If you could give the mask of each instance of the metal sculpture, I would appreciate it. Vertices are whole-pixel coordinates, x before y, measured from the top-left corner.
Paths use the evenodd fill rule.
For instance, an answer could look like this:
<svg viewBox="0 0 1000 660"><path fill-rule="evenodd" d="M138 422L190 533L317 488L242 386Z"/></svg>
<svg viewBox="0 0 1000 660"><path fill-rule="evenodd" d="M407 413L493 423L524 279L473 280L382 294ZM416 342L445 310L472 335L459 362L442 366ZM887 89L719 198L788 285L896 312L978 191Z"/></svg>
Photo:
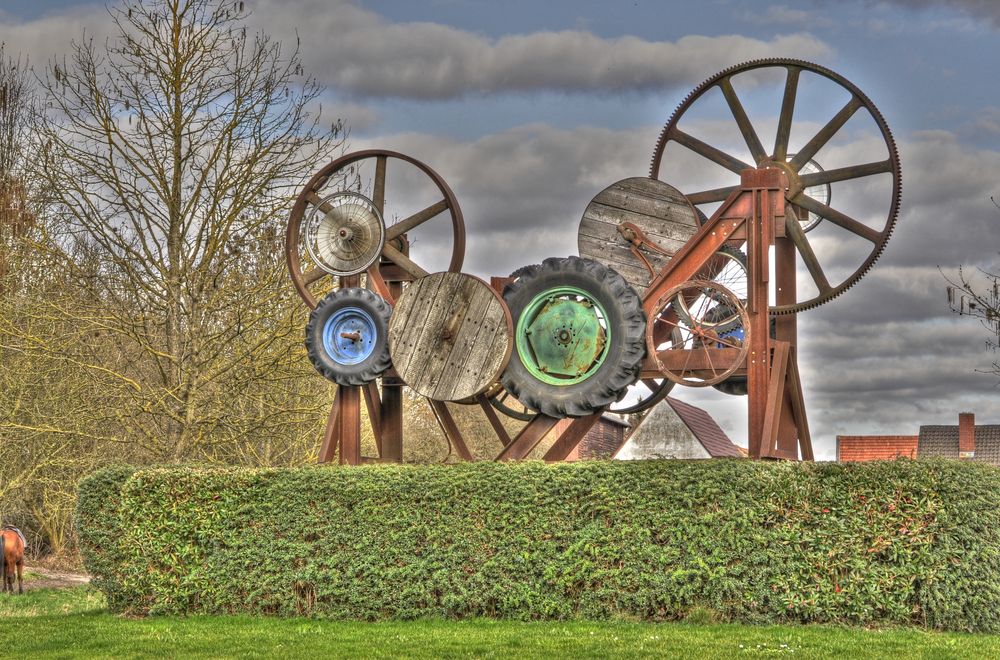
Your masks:
<svg viewBox="0 0 1000 660"><path fill-rule="evenodd" d="M464 227L458 203L447 184L428 166L402 153L374 150L345 155L317 173L296 199L287 231L286 256L296 290L312 311L307 332L308 355L321 374L339 385L319 458L353 464L368 460L401 461L403 437L401 387L405 384L425 398L457 455L474 459L444 402L479 405L501 445L497 461L526 458L562 418L572 418L543 457L562 461L606 411L641 412L657 404L677 384L748 395L748 450L751 458L813 459L796 358L796 314L834 299L860 280L880 255L894 227L900 200L900 162L889 128L871 101L849 81L825 68L799 60L775 59L745 63L717 74L692 91L671 116L655 145L649 177L632 177L608 186L586 206L578 231L579 257L552 258L487 283L459 272L464 254ZM440 198L387 226L384 217L387 164L393 160L415 168ZM780 103L772 148L767 151L740 95L777 80ZM410 253L415 233L446 214L452 223L433 245L451 247L447 272L429 274ZM832 207L835 186L855 180L882 185L885 197L877 211L849 212ZM795 120L798 101L819 83L828 86L836 104L828 120L802 137ZM697 136L700 106L723 108L740 141L734 153ZM715 181L685 194L660 178L671 163L693 157L680 177L704 169ZM875 126L875 136L858 151L827 146L859 116ZM360 455L360 407L363 394L380 456L367 459ZM511 438L497 412L525 423ZM361 173L364 163L374 163L365 181ZM304 258L314 265L303 272Z"/></svg>

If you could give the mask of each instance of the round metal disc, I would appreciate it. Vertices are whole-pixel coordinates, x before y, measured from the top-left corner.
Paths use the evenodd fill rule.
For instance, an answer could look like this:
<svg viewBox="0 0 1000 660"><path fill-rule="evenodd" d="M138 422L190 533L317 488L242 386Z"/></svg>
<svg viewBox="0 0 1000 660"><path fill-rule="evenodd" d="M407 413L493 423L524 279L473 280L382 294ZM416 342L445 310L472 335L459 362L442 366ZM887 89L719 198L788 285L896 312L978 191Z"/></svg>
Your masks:
<svg viewBox="0 0 1000 660"><path fill-rule="evenodd" d="M466 274L446 272L426 276L411 283L397 300L389 324L389 348L394 367L402 380L417 393L435 400L456 401L481 394L498 379L510 359L513 332L510 314L500 295L480 279Z"/></svg>
<svg viewBox="0 0 1000 660"><path fill-rule="evenodd" d="M314 207L307 220L305 229L306 247L311 257L321 269L332 274L342 276L357 274L365 270L378 259L385 243L385 227L380 213L372 201L362 195L352 192L340 192L324 198Z"/></svg>
<svg viewBox="0 0 1000 660"><path fill-rule="evenodd" d="M658 273L674 254L694 236L700 226L697 213L682 193L668 183L645 177L633 177L613 184L595 196L585 210L578 232L578 247L580 256L596 260L620 273L641 296L652 281L654 273ZM655 248L643 243L634 248L652 265L653 273L632 249L633 245L619 229L625 222L637 227Z"/></svg>

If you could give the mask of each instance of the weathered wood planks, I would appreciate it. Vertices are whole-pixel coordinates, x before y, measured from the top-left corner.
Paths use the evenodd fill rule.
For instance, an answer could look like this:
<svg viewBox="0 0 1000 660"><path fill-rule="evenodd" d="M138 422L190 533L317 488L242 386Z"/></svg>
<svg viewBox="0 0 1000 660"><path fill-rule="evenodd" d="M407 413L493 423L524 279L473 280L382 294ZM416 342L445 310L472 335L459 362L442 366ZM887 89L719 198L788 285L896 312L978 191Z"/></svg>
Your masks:
<svg viewBox="0 0 1000 660"><path fill-rule="evenodd" d="M404 382L417 393L435 400L452 401L475 396L494 383L507 364L511 353L513 330L510 315L501 297L482 280L466 274L445 272L429 275L416 280L404 291L395 304L389 326L389 344L393 365Z"/></svg>
<svg viewBox="0 0 1000 660"><path fill-rule="evenodd" d="M699 224L696 212L683 194L668 184L658 180L642 177L634 177L617 182L595 196L585 211L578 231L578 249L581 256L593 259L617 271L642 295L653 277L643 262L631 251L629 242L618 232L617 227L624 222L632 223L641 229L648 239L667 254L641 247L640 252L658 272L669 260L698 230Z"/></svg>

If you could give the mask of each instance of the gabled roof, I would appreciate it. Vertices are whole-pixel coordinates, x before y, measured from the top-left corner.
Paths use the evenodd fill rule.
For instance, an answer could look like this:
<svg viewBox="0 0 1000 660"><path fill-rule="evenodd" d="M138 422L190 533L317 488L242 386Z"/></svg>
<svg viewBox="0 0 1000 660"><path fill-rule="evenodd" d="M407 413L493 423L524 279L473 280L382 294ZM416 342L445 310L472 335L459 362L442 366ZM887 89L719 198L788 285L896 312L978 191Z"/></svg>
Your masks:
<svg viewBox="0 0 1000 660"><path fill-rule="evenodd" d="M921 458L934 457L959 458L959 427L955 425L926 425L920 427L918 439L918 454ZM1000 425L975 425L975 453L973 460L986 462L1000 466Z"/></svg>
<svg viewBox="0 0 1000 660"><path fill-rule="evenodd" d="M733 443L710 415L706 411L684 402L667 396L666 401L705 449L713 458L724 457L743 457L738 447Z"/></svg>

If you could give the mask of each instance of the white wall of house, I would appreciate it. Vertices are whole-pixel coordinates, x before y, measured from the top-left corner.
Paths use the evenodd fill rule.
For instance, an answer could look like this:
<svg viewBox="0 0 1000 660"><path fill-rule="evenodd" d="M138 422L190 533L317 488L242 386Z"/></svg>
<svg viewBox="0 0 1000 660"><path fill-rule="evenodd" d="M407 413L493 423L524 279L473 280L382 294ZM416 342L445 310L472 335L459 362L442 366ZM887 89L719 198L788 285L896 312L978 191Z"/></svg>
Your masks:
<svg viewBox="0 0 1000 660"><path fill-rule="evenodd" d="M684 459L707 459L711 456L667 402L661 402L652 409L626 441L614 458L618 460L641 460L661 458Z"/></svg>

